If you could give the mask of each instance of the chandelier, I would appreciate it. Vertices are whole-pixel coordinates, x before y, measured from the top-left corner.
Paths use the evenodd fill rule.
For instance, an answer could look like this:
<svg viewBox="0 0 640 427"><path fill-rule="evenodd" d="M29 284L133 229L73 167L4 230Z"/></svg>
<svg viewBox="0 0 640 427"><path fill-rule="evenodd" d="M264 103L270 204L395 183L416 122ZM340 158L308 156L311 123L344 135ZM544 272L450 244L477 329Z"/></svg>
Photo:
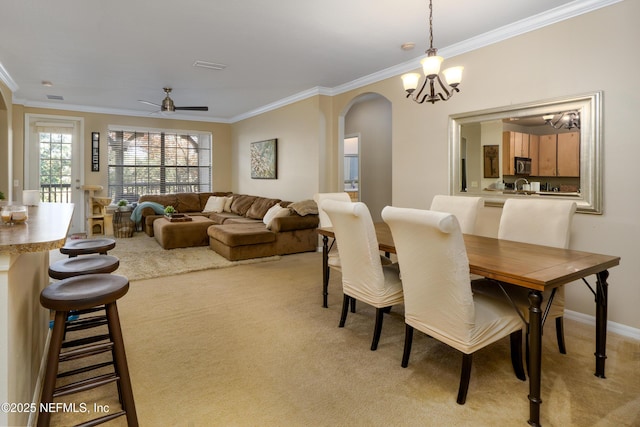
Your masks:
<svg viewBox="0 0 640 427"><path fill-rule="evenodd" d="M429 0L429 36L430 48L425 52L428 56L421 61L425 78L419 90L416 92L421 77L419 73L409 73L401 76L404 88L407 93L406 97L411 99L420 104L427 102L434 103L441 100L445 101L452 97L455 92L460 92L458 87L461 81L463 68L462 66L451 67L443 70L444 77L446 84L442 81L439 74L441 65L443 58L437 55L437 48L433 48L432 0Z"/></svg>
<svg viewBox="0 0 640 427"><path fill-rule="evenodd" d="M549 125L555 129L573 129L575 128L580 129L580 114L576 111L568 111L570 112L565 112L557 113L561 116L556 120L554 121L556 114L543 115L543 119L547 125Z"/></svg>

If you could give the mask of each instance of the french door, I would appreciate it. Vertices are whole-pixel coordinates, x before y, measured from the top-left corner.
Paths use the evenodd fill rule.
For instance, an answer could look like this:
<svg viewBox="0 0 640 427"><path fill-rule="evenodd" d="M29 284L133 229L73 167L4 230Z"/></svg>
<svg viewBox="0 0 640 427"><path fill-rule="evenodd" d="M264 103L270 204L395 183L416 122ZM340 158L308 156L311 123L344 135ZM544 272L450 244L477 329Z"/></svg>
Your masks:
<svg viewBox="0 0 640 427"><path fill-rule="evenodd" d="M83 148L84 123L82 118L62 116L27 114L25 118L25 141L24 190L39 190L39 200L43 202L64 203L74 203L75 207L69 234L85 231L84 216L84 194L82 188L82 181L84 174L82 159L84 155Z"/></svg>

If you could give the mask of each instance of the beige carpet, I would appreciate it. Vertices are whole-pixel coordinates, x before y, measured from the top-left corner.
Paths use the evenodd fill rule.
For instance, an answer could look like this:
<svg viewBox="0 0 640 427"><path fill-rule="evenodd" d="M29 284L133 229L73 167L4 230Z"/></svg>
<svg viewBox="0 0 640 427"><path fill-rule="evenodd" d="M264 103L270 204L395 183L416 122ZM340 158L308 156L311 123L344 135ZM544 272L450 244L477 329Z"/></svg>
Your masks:
<svg viewBox="0 0 640 427"><path fill-rule="evenodd" d="M255 263L279 260L279 256L266 257L240 261L230 261L213 251L207 246L166 250L161 247L154 238L149 236L142 232L136 232L132 238L117 238L115 248L109 254L118 257L120 261L120 265L116 273L125 276L131 280L139 280L173 275L202 270L224 268L242 264ZM55 261L66 257L57 252L52 252L51 260Z"/></svg>
<svg viewBox="0 0 640 427"><path fill-rule="evenodd" d="M318 252L283 257L279 262L254 264L133 282L129 293L119 302L119 306L140 426L524 426L528 417L527 383L516 380L510 364L508 338L476 353L466 406L455 404L459 378L461 354L417 332L408 369L401 368L404 325L400 309L394 308L386 319L378 352L369 351L375 311L360 303L357 314L349 314L345 328L338 329L341 294L338 274L332 273L328 310L321 307L321 256ZM547 426L640 426L640 342L608 334L607 380L594 377L593 328L566 319L567 356L557 353L552 324L544 337L542 425ZM114 385L60 400L84 402L91 408L95 402L117 407ZM82 420L79 414L55 414L51 425L64 426ZM124 418L107 425L126 426Z"/></svg>

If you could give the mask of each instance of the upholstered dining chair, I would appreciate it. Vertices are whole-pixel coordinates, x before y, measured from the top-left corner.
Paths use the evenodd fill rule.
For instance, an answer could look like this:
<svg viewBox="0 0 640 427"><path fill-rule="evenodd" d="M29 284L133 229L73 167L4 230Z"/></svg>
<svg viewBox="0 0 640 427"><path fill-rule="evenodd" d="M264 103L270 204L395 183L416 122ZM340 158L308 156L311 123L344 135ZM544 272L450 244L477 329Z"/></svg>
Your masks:
<svg viewBox="0 0 640 427"><path fill-rule="evenodd" d="M393 305L401 304L403 300L402 285L397 264L383 265L380 258L378 243L374 226L368 207L362 202L340 202L333 200L326 200L321 203L323 209L328 215L333 225L336 240L340 248L340 256L342 268L343 302L339 327L344 327L349 305L351 300L359 300L376 308L376 318L371 350L376 351L381 333L384 313L388 312Z"/></svg>
<svg viewBox="0 0 640 427"><path fill-rule="evenodd" d="M556 200L525 198L512 198L505 201L499 224L498 238L501 239L561 248L569 248L570 237L572 220L577 208L576 202L568 200ZM474 292L510 299L528 323L529 311L528 290L520 287L498 283L485 279L473 282ZM546 318L555 318L557 342L560 353L566 354L563 325L564 307L564 285L553 291L547 291L543 293L543 301L549 302L553 293L553 299Z"/></svg>
<svg viewBox="0 0 640 427"><path fill-rule="evenodd" d="M316 193L313 198L318 207L319 227L333 227L330 219L326 212L322 208L322 202L325 200L334 200L342 202L351 202L351 199L348 193L344 192L339 192L335 193ZM330 244L328 255L328 266L327 277L329 276L329 272L332 268L337 271L341 271L341 263L338 248L334 239Z"/></svg>
<svg viewBox="0 0 640 427"><path fill-rule="evenodd" d="M405 299L405 343L401 367L407 367L411 350L414 328L462 352L462 367L457 399L458 404L465 404L469 384L473 353L505 337L510 335L512 364L518 379L525 380L522 362L522 337L523 321L507 302L482 295L474 295L471 289L468 259L459 223L455 216L449 213L387 206L382 210L382 218L389 225L394 241L402 274L402 281Z"/></svg>
<svg viewBox="0 0 640 427"><path fill-rule="evenodd" d="M484 205L484 200L482 197L442 195L436 195L432 200L430 210L434 211L450 213L456 216L461 228L462 233L467 234L474 234L478 212Z"/></svg>

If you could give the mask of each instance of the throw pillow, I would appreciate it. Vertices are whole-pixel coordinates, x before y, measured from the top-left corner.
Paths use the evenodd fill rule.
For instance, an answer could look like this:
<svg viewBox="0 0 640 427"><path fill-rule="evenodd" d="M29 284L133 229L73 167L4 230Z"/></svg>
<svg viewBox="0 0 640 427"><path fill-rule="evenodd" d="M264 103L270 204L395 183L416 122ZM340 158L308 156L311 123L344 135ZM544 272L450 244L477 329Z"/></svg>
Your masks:
<svg viewBox="0 0 640 427"><path fill-rule="evenodd" d="M305 216L309 214L318 214L318 208L316 202L310 199L309 200L305 200L298 202L293 203L288 206L289 209L301 216Z"/></svg>
<svg viewBox="0 0 640 427"><path fill-rule="evenodd" d="M233 196L227 196L225 202L225 203L223 211L226 212L231 212L231 205L233 200Z"/></svg>
<svg viewBox="0 0 640 427"><path fill-rule="evenodd" d="M210 196L203 210L203 213L208 213L212 212L219 213L223 212L224 206L226 201L225 197L214 196Z"/></svg>
<svg viewBox="0 0 640 427"><path fill-rule="evenodd" d="M290 209L282 207L278 204L273 205L265 214L263 218L263 221L267 229L271 229L272 223L274 218L286 216L290 215Z"/></svg>

